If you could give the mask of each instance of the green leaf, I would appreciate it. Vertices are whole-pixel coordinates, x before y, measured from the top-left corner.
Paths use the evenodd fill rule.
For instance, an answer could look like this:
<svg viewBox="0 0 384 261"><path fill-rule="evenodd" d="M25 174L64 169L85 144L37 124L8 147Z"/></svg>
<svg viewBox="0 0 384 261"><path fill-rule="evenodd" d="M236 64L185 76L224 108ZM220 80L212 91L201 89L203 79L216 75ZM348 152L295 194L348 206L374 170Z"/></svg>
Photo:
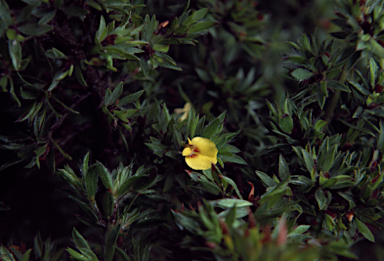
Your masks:
<svg viewBox="0 0 384 261"><path fill-rule="evenodd" d="M339 82L339 81L330 80L328 81L327 82L327 86L332 89L335 90L339 90L350 93L352 91L347 86Z"/></svg>
<svg viewBox="0 0 384 261"><path fill-rule="evenodd" d="M232 208L236 205L237 208L245 207L254 205L250 202L245 200L239 199L225 198L227 199L223 199L216 201L217 205L218 206L224 208Z"/></svg>
<svg viewBox="0 0 384 261"><path fill-rule="evenodd" d="M291 72L292 77L296 78L297 80L302 81L307 79L314 75L314 73L304 69L300 68L298 68Z"/></svg>
<svg viewBox="0 0 384 261"><path fill-rule="evenodd" d="M323 210L327 209L326 198L324 192L321 188L318 188L315 193L315 198L318 204L320 210Z"/></svg>
<svg viewBox="0 0 384 261"><path fill-rule="evenodd" d="M310 53L312 50L311 46L308 36L305 34L303 34L301 40L301 42L305 50L308 50Z"/></svg>
<svg viewBox="0 0 384 261"><path fill-rule="evenodd" d="M2 260L7 261L16 261L16 260L13 255L9 252L7 248L2 245L1 244L0 251L0 258L1 256Z"/></svg>
<svg viewBox="0 0 384 261"><path fill-rule="evenodd" d="M97 41L100 43L107 37L108 29L106 26L106 24L105 20L103 16L100 17L100 22L99 27L97 31L95 36Z"/></svg>
<svg viewBox="0 0 384 261"><path fill-rule="evenodd" d="M301 150L303 157L305 165L308 171L311 173L315 165L314 162L314 160L311 154L309 154L306 150L302 149Z"/></svg>
<svg viewBox="0 0 384 261"><path fill-rule="evenodd" d="M288 234L288 237L296 236L297 235L301 235L308 231L308 229L312 226L308 225L300 225L298 226L292 231Z"/></svg>
<svg viewBox="0 0 384 261"><path fill-rule="evenodd" d="M228 227L232 227L234 222L236 219L236 205L235 203L228 213L226 217L225 221L228 226Z"/></svg>
<svg viewBox="0 0 384 261"><path fill-rule="evenodd" d="M63 53L57 49L53 47L52 49L46 51L46 56L52 59L67 59L67 56Z"/></svg>
<svg viewBox="0 0 384 261"><path fill-rule="evenodd" d="M106 95L105 100L105 105L107 106L115 103L118 99L122 93L123 91L123 82L120 82L114 89L112 93L107 97Z"/></svg>
<svg viewBox="0 0 384 261"><path fill-rule="evenodd" d="M149 76L149 72L151 68L148 64L146 60L142 57L140 59L140 66L143 72L145 77L147 78Z"/></svg>
<svg viewBox="0 0 384 261"><path fill-rule="evenodd" d="M265 173L261 171L255 171L255 172L257 175L262 181L266 187L273 187L277 185L277 183L269 176Z"/></svg>
<svg viewBox="0 0 384 261"><path fill-rule="evenodd" d="M117 259L120 260L127 261L131 261L131 260L127 254L124 250L118 247L115 247L115 254L121 259Z"/></svg>
<svg viewBox="0 0 384 261"><path fill-rule="evenodd" d="M112 261L114 254L116 245L116 241L119 234L120 226L120 224L118 224L107 234L106 239L106 245L105 252L104 256L106 261Z"/></svg>
<svg viewBox="0 0 384 261"><path fill-rule="evenodd" d="M73 249L68 247L66 248L67 252L71 255L70 256L76 260L83 261L89 261L88 257L87 257L84 255L79 253Z"/></svg>
<svg viewBox="0 0 384 261"><path fill-rule="evenodd" d="M169 47L171 46L168 45L156 44L154 45L153 46L153 50L161 52L166 53L169 51Z"/></svg>
<svg viewBox="0 0 384 261"><path fill-rule="evenodd" d="M87 175L89 167L89 157L90 151L88 151L87 155L86 153L83 159L83 163L81 165L81 171L83 175L84 178Z"/></svg>
<svg viewBox="0 0 384 261"><path fill-rule="evenodd" d="M87 173L85 176L85 185L87 193L92 200L94 200L98 187L98 173L96 167L96 165L92 165L87 172Z"/></svg>
<svg viewBox="0 0 384 261"><path fill-rule="evenodd" d="M218 118L216 118L216 119L209 123L205 128L203 132L202 136L208 139L210 139L217 134L217 132L219 129L221 122L222 121Z"/></svg>
<svg viewBox="0 0 384 261"><path fill-rule="evenodd" d="M280 153L279 158L279 176L282 181L289 179L290 175L289 167L283 156Z"/></svg>
<svg viewBox="0 0 384 261"><path fill-rule="evenodd" d="M111 191L109 190L107 190L104 195L103 200L103 204L102 204L104 212L104 213L108 218L112 215L114 207L114 198Z"/></svg>
<svg viewBox="0 0 384 261"><path fill-rule="evenodd" d="M220 157L223 161L224 162L228 162L240 164L246 165L248 164L244 159L237 155L234 155L234 154L230 156L225 155L221 155L220 152L219 153L218 157Z"/></svg>
<svg viewBox="0 0 384 261"><path fill-rule="evenodd" d="M351 57L355 52L355 47L346 47L342 52L338 58L337 60L337 64L339 64L343 63Z"/></svg>
<svg viewBox="0 0 384 261"><path fill-rule="evenodd" d="M23 254L22 259L21 261L29 261L31 251L33 250L31 249L29 249Z"/></svg>
<svg viewBox="0 0 384 261"><path fill-rule="evenodd" d="M113 187L112 177L107 169L101 162L97 161L96 166L97 166L97 170L98 174L102 181L105 187L105 188L110 189L114 188Z"/></svg>
<svg viewBox="0 0 384 261"><path fill-rule="evenodd" d="M328 172L331 168L333 164L335 156L335 153L337 149L336 145L331 152L327 151L323 157L324 159L321 161L322 163L320 167L320 168L324 173Z"/></svg>
<svg viewBox="0 0 384 261"><path fill-rule="evenodd" d="M318 120L314 126L314 129L318 131L321 131L323 127L327 125L327 122L323 120Z"/></svg>
<svg viewBox="0 0 384 261"><path fill-rule="evenodd" d="M242 196L240 192L236 183L231 179L229 177L223 176L222 178L229 184L233 187L237 195L241 200L242 198Z"/></svg>
<svg viewBox="0 0 384 261"><path fill-rule="evenodd" d="M354 219L356 223L358 229L361 234L367 239L372 242L376 242L375 241L374 237L372 233L366 225L357 218L355 216Z"/></svg>
<svg viewBox="0 0 384 261"><path fill-rule="evenodd" d="M89 12L89 11L82 8L78 6L69 6L64 8L64 13L69 16L73 16L78 17L82 19L86 18L85 17Z"/></svg>
<svg viewBox="0 0 384 261"><path fill-rule="evenodd" d="M54 18L56 14L56 10L52 10L54 11L51 11L47 13L38 21L38 25L46 24Z"/></svg>
<svg viewBox="0 0 384 261"><path fill-rule="evenodd" d="M11 13L6 1L0 1L0 20L5 24L1 25L5 28L9 26L13 22L12 20Z"/></svg>
<svg viewBox="0 0 384 261"><path fill-rule="evenodd" d="M196 24L192 25L188 27L188 33L195 33L203 31L215 26L216 25L219 23L212 21L204 21Z"/></svg>
<svg viewBox="0 0 384 261"><path fill-rule="evenodd" d="M72 234L72 238L75 243L75 245L79 248L83 248L90 249L90 248L87 242L84 238L76 229L77 228L73 228Z"/></svg>
<svg viewBox="0 0 384 261"><path fill-rule="evenodd" d="M86 81L85 80L81 70L81 67L77 65L75 67L75 74L76 78L81 85L84 86L88 86Z"/></svg>
<svg viewBox="0 0 384 261"><path fill-rule="evenodd" d="M18 30L24 34L32 36L39 36L49 32L49 31L53 30L53 26L45 24L38 25L40 24L37 23L28 23L26 24L18 27Z"/></svg>
<svg viewBox="0 0 384 261"><path fill-rule="evenodd" d="M19 42L15 40L9 40L8 42L9 52L12 62L13 66L17 72L20 68L22 59L22 50L21 46Z"/></svg>
<svg viewBox="0 0 384 261"><path fill-rule="evenodd" d="M369 43L371 47L372 53L376 55L381 58L384 58L384 49L382 45L377 42L374 38L371 38L369 42Z"/></svg>
<svg viewBox="0 0 384 261"><path fill-rule="evenodd" d="M362 94L365 95L369 95L371 94L369 90L368 90L362 85L356 82L350 81L348 81L354 88Z"/></svg>
<svg viewBox="0 0 384 261"><path fill-rule="evenodd" d="M132 94L126 96L121 99L120 100L118 104L118 106L123 106L130 103L135 102L137 101L144 92L144 90L143 90L136 92Z"/></svg>
<svg viewBox="0 0 384 261"><path fill-rule="evenodd" d="M198 21L204 18L207 13L209 9L207 8L203 8L199 10L198 10L193 13L193 19L194 21Z"/></svg>
<svg viewBox="0 0 384 261"><path fill-rule="evenodd" d="M58 83L62 80L68 75L68 71L62 72L64 71L58 71L55 75L50 86L48 87L47 91L51 91L57 87Z"/></svg>
<svg viewBox="0 0 384 261"><path fill-rule="evenodd" d="M377 140L377 148L382 152L380 153L384 154L384 122L380 120L380 131L379 138Z"/></svg>
<svg viewBox="0 0 384 261"><path fill-rule="evenodd" d="M136 175L138 176L134 176L130 177L124 181L124 183L118 188L117 195L120 196L121 196L127 193L136 183L140 183L142 181L146 179L146 176L140 175Z"/></svg>
<svg viewBox="0 0 384 261"><path fill-rule="evenodd" d="M282 60L287 61L294 63L301 64L307 64L307 59L305 57L298 55L291 55L287 57Z"/></svg>
<svg viewBox="0 0 384 261"><path fill-rule="evenodd" d="M376 84L377 73L379 68L378 67L377 63L375 62L374 58L370 58L369 62L370 76L370 84L372 88L374 88Z"/></svg>
<svg viewBox="0 0 384 261"><path fill-rule="evenodd" d="M348 211L349 211L354 208L356 207L356 205L354 201L353 196L351 192L347 191L348 192L338 192L338 194L346 200L347 200L349 204L349 208ZM335 185L336 187L339 181L338 179ZM333 178L335 179L339 178L337 177ZM354 184L348 184L350 186Z"/></svg>
<svg viewBox="0 0 384 261"><path fill-rule="evenodd" d="M288 114L284 114L280 120L280 124L279 124L281 129L286 133L291 134L293 129L293 121L292 117Z"/></svg>

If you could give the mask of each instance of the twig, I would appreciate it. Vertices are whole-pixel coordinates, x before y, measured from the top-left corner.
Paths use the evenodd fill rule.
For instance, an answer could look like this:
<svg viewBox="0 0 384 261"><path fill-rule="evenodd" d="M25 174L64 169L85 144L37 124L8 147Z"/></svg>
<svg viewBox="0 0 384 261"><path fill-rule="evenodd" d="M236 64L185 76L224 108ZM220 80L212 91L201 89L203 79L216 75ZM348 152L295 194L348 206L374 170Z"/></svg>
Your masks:
<svg viewBox="0 0 384 261"><path fill-rule="evenodd" d="M70 112L66 112L50 129L51 133L54 129L55 130L60 127L69 113ZM72 109L75 107L85 99L89 97L91 94L91 92L89 92L83 96L73 104L71 105L70 109L74 110Z"/></svg>
<svg viewBox="0 0 384 261"><path fill-rule="evenodd" d="M341 90L335 90L334 94L333 94L325 111L323 118L327 123L327 125L330 121L332 117L333 113L335 109L340 96ZM346 81L348 73L348 66L346 65L344 65L343 70L340 75L338 80L342 85Z"/></svg>

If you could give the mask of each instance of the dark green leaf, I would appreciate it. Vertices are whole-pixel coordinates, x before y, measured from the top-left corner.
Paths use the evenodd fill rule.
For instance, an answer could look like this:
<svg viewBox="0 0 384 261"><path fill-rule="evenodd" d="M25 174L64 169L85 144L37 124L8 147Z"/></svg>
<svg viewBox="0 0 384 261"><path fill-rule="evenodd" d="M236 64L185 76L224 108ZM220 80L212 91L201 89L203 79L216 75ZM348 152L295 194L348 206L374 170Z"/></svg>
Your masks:
<svg viewBox="0 0 384 261"><path fill-rule="evenodd" d="M107 190L104 195L102 204L104 212L104 213L108 218L112 215L114 207L114 199L111 191L109 190Z"/></svg>
<svg viewBox="0 0 384 261"><path fill-rule="evenodd" d="M234 204L233 206L228 213L225 220L227 225L229 226L227 227L232 227L234 222L236 218L236 214L237 204Z"/></svg>
<svg viewBox="0 0 384 261"><path fill-rule="evenodd" d="M287 179L289 179L290 175L289 167L283 156L280 153L279 158L279 175L281 180L283 181Z"/></svg>
<svg viewBox="0 0 384 261"><path fill-rule="evenodd" d="M67 247L67 251L70 255L70 256L76 260L83 261L89 261L89 260L85 255L78 253L78 252L71 248Z"/></svg>
<svg viewBox="0 0 384 261"><path fill-rule="evenodd" d="M144 92L144 90L143 90L136 92L132 94L128 95L124 97L119 101L118 106L123 106L130 103L134 102L139 99L139 98Z"/></svg>
<svg viewBox="0 0 384 261"><path fill-rule="evenodd" d="M238 208L250 206L254 205L250 202L245 200L239 199L235 199L225 198L227 199L222 199L217 201L217 206L224 208L225 208L229 209L234 207L235 206Z"/></svg>
<svg viewBox="0 0 384 261"><path fill-rule="evenodd" d="M123 91L123 82L120 82L114 89L112 93L106 98L104 103L105 103L106 106L113 104L116 102L122 93Z"/></svg>
<svg viewBox="0 0 384 261"><path fill-rule="evenodd" d="M96 165L94 165L90 167L85 176L85 185L88 196L92 199L94 199L98 188L98 171L97 173Z"/></svg>
<svg viewBox="0 0 384 261"><path fill-rule="evenodd" d="M46 56L52 59L67 59L67 56L63 53L57 49L53 47L53 48L47 51L46 52Z"/></svg>
<svg viewBox="0 0 384 261"><path fill-rule="evenodd" d="M142 57L140 59L140 66L143 72L145 77L148 77L149 73L149 72L151 68L148 64L146 60Z"/></svg>
<svg viewBox="0 0 384 261"><path fill-rule="evenodd" d="M112 261L114 254L116 245L116 241L119 234L120 226L120 224L118 224L107 234L106 239L106 245L105 252L104 256L106 261Z"/></svg>
<svg viewBox="0 0 384 261"><path fill-rule="evenodd" d="M26 24L18 27L18 30L24 34L34 36L39 36L44 34L52 30L53 30L53 26L45 24L38 25L40 24L37 23L28 23Z"/></svg>
<svg viewBox="0 0 384 261"><path fill-rule="evenodd" d="M302 81L307 79L314 75L314 73L310 71L300 68L298 68L291 72L292 77L296 78L297 80Z"/></svg>
<svg viewBox="0 0 384 261"><path fill-rule="evenodd" d="M13 67L14 67L16 71L18 71L21 65L22 57L22 50L21 46L19 42L15 40L9 40L8 43L9 49L9 53L12 61Z"/></svg>
<svg viewBox="0 0 384 261"><path fill-rule="evenodd" d="M347 86L337 81L335 81L331 80L327 82L327 86L332 89L335 90L339 90L350 93L351 91Z"/></svg>
<svg viewBox="0 0 384 261"><path fill-rule="evenodd" d="M286 133L290 134L292 133L293 125L293 121L292 117L289 114L284 114L280 120L280 128Z"/></svg>
<svg viewBox="0 0 384 261"><path fill-rule="evenodd" d="M73 228L72 234L72 238L78 248L85 248L90 249L90 248L87 242L84 238L76 229L77 228Z"/></svg>
<svg viewBox="0 0 384 261"><path fill-rule="evenodd" d="M255 171L255 172L257 175L262 181L266 187L273 187L277 185L276 181L275 181L269 176L265 173L260 171Z"/></svg>
<svg viewBox="0 0 384 261"><path fill-rule="evenodd" d="M320 210L324 210L327 209L326 198L324 192L321 188L318 188L315 193L315 197L318 204Z"/></svg>
<svg viewBox="0 0 384 261"><path fill-rule="evenodd" d="M302 149L301 149L305 165L308 171L311 173L315 165L314 162L314 160L311 154L309 154L306 150Z"/></svg>
<svg viewBox="0 0 384 261"><path fill-rule="evenodd" d="M103 16L100 17L100 22L99 27L97 31L95 36L97 41L100 43L107 37L108 29L106 26L105 20Z"/></svg>
<svg viewBox="0 0 384 261"><path fill-rule="evenodd" d="M101 162L97 161L96 166L97 166L97 170L98 174L102 181L105 187L105 188L110 189L114 188L113 187L112 177L107 169Z"/></svg>
<svg viewBox="0 0 384 261"><path fill-rule="evenodd" d="M216 118L216 119L209 123L205 128L203 132L202 136L208 139L210 139L217 134L217 132L219 129L221 122L222 121L218 118Z"/></svg>
<svg viewBox="0 0 384 261"><path fill-rule="evenodd" d="M356 223L358 229L361 234L367 239L372 242L375 242L375 239L372 233L366 225L357 218L355 217L354 219Z"/></svg>
<svg viewBox="0 0 384 261"><path fill-rule="evenodd" d="M195 33L203 31L215 26L216 25L219 23L212 21L203 21L205 22L200 22L196 24L192 25L188 27L188 33Z"/></svg>
<svg viewBox="0 0 384 261"><path fill-rule="evenodd" d="M46 14L38 21L38 25L46 24L54 18L56 14L56 10L52 10L54 11L49 12Z"/></svg>
<svg viewBox="0 0 384 261"><path fill-rule="evenodd" d="M80 66L76 65L75 68L75 74L76 78L81 85L84 86L88 86L87 83L84 78L81 70Z"/></svg>
<svg viewBox="0 0 384 261"><path fill-rule="evenodd" d="M71 16L80 17L78 18L84 19L85 17L89 12L89 11L77 6L69 6L65 8L64 7L64 11L67 15Z"/></svg>

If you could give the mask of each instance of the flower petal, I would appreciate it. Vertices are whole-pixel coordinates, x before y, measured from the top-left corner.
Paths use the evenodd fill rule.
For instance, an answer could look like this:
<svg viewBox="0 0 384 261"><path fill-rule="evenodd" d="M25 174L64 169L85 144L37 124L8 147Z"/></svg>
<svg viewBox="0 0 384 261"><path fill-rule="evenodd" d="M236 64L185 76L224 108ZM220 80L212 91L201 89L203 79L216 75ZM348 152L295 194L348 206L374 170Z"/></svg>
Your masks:
<svg viewBox="0 0 384 261"><path fill-rule="evenodd" d="M192 148L193 147L188 146L184 148L182 152L182 155L185 156L191 155L193 151Z"/></svg>
<svg viewBox="0 0 384 261"><path fill-rule="evenodd" d="M199 154L195 154L191 157L185 157L185 160L188 166L193 169L198 170L206 170L211 168L212 163L215 164L217 163L217 158L215 157L210 157L203 155Z"/></svg>
<svg viewBox="0 0 384 261"><path fill-rule="evenodd" d="M197 152L202 155L208 156L209 157L216 158L217 156L218 150L214 142L206 138L200 137L194 137L191 142L194 146L195 145L198 150Z"/></svg>

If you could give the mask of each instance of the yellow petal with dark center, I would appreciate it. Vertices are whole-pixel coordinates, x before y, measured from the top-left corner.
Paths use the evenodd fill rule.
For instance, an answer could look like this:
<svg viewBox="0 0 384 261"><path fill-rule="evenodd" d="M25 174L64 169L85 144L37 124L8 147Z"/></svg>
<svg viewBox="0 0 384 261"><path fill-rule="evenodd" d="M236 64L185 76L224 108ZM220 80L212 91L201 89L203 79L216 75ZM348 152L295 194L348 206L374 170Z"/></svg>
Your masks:
<svg viewBox="0 0 384 261"><path fill-rule="evenodd" d="M182 155L185 156L191 155L192 151L193 153L192 147L188 146L187 147L186 146L182 152Z"/></svg>
<svg viewBox="0 0 384 261"><path fill-rule="evenodd" d="M214 142L206 138L200 137L196 137L191 140L191 144L195 146L197 146L196 147L195 151L199 154L207 156L212 158L216 158L217 156L218 150Z"/></svg>
<svg viewBox="0 0 384 261"><path fill-rule="evenodd" d="M215 157L210 157L203 155L199 154L195 154L191 157L185 157L185 160L188 166L193 169L198 170L206 170L211 168L211 163L216 164L217 162L217 158Z"/></svg>

